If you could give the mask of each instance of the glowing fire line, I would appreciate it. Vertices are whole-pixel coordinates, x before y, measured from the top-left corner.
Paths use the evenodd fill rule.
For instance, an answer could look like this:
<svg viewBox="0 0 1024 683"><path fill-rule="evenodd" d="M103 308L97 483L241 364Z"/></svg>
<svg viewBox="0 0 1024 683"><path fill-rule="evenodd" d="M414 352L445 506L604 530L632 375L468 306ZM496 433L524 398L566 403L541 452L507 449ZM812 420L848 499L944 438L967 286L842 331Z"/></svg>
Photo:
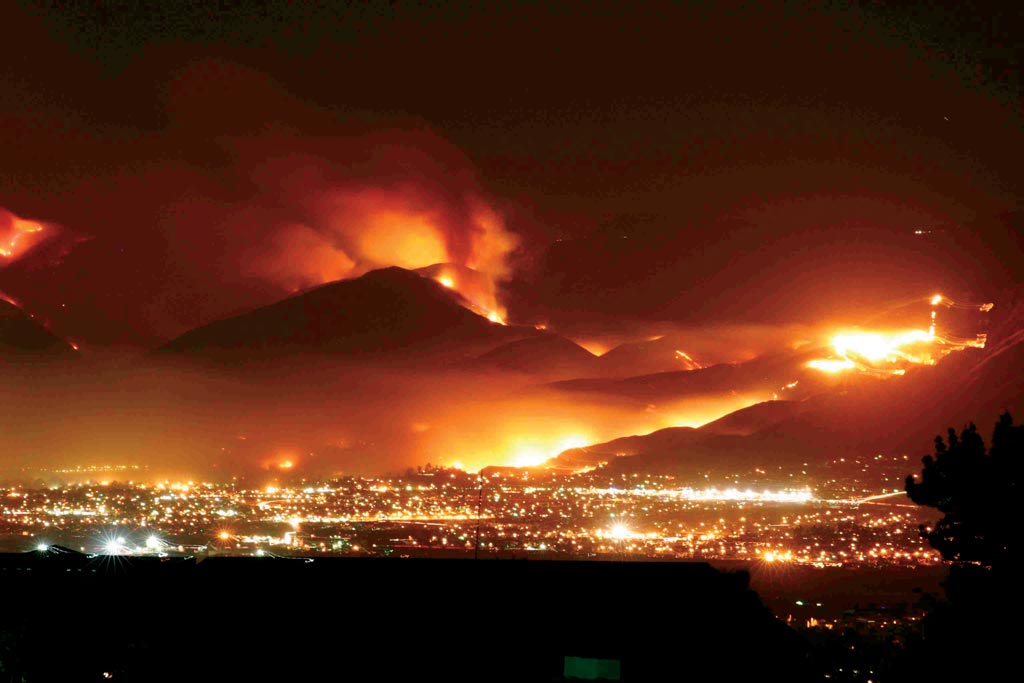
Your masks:
<svg viewBox="0 0 1024 683"><path fill-rule="evenodd" d="M0 257L7 259L13 259L17 257L24 246L22 243L24 236L42 232L43 230L43 225L33 221L22 219L9 212L4 211L0 208L0 212L6 213L9 217L8 221L10 228L10 235L4 240L0 242Z"/></svg>
<svg viewBox="0 0 1024 683"><path fill-rule="evenodd" d="M937 306L943 305L949 308L967 308L985 312L991 310L993 304L959 304L937 293L928 299L932 307L928 331L918 329L900 332L845 332L832 337L830 341L833 351L832 357L812 360L807 363L807 367L827 373L833 374L849 370L878 371L880 365L909 364L934 365L938 359L950 353L967 347L984 348L987 339L985 334L979 334L973 339L940 338L936 332ZM905 373L905 367L887 369L891 374L900 375Z"/></svg>
<svg viewBox="0 0 1024 683"><path fill-rule="evenodd" d="M468 293L460 291L459 284L456 280L454 275L449 273L443 273L433 279L447 289L451 289L459 292L470 304L473 310L477 313L488 319L490 322L502 325L508 325L502 312L497 309L497 302L494 302L496 308L490 308L483 304Z"/></svg>

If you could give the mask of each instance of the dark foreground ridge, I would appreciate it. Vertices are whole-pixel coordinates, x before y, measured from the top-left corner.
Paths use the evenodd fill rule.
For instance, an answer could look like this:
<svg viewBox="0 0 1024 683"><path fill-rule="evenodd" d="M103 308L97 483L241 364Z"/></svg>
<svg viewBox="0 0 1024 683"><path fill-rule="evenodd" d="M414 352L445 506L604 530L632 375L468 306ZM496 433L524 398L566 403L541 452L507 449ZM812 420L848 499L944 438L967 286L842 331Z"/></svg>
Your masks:
<svg viewBox="0 0 1024 683"><path fill-rule="evenodd" d="M52 333L17 306L0 297L0 362L17 358L22 360L33 355L40 356L74 356L72 345Z"/></svg>
<svg viewBox="0 0 1024 683"><path fill-rule="evenodd" d="M148 680L496 680L541 681L605 678L615 680L757 680L767 671L784 672L787 680L804 680L808 650L798 635L773 617L750 588L747 573L722 573L703 563L343 558L211 558L197 563L194 558L89 556L54 547L46 551L0 555L0 581L7 605L0 615L0 661L9 680Z"/></svg>

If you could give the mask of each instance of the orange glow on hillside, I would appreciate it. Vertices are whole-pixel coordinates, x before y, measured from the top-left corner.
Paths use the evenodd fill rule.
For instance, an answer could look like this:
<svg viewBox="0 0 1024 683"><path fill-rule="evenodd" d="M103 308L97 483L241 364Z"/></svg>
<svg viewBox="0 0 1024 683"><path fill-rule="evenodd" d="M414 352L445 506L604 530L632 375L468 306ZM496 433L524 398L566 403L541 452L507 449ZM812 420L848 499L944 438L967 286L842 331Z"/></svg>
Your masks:
<svg viewBox="0 0 1024 683"><path fill-rule="evenodd" d="M875 362L883 361L892 362L902 359L917 363L927 363L930 359L926 356L913 355L908 349L920 344L929 344L934 341L934 335L921 330L914 330L895 334L869 333L840 334L832 338L832 344L836 353L843 357L856 356Z"/></svg>
<svg viewBox="0 0 1024 683"><path fill-rule="evenodd" d="M584 339L573 339L577 344L591 353L596 356L601 356L608 352L613 347L609 343L598 340Z"/></svg>
<svg viewBox="0 0 1024 683"><path fill-rule="evenodd" d="M0 300L4 301L18 308L21 308L21 306L17 300L9 295L5 294L4 292L0 291Z"/></svg>
<svg viewBox="0 0 1024 683"><path fill-rule="evenodd" d="M37 222L23 219L0 207L0 259L7 261L13 261L29 250L38 240L44 230L44 224Z"/></svg>
<svg viewBox="0 0 1024 683"><path fill-rule="evenodd" d="M393 211L378 211L365 224L359 240L360 250L365 257L375 263L396 265L405 268L417 268L449 260L443 234L431 220L429 216Z"/></svg>
<svg viewBox="0 0 1024 683"><path fill-rule="evenodd" d="M689 370L698 369L702 368L703 366L691 356L684 351L676 349L675 354L676 358L681 361L684 367Z"/></svg>
<svg viewBox="0 0 1024 683"><path fill-rule="evenodd" d="M499 324L506 324L506 308L499 303L496 293L496 282L490 274L457 264L445 264L438 268L430 268L420 273L431 278L445 288L458 292L470 310Z"/></svg>
<svg viewBox="0 0 1024 683"><path fill-rule="evenodd" d="M260 242L248 248L242 263L242 274L269 280L293 292L340 279L354 278L374 269L395 266L415 271L444 263L444 269L429 275L445 287L459 292L475 311L487 318L491 313L504 321L508 312L498 299L498 285L512 273L507 258L518 245L518 237L505 227L503 217L469 189L464 195L441 192L434 185L415 182L391 185L337 183L296 189L296 196L285 198L299 202L305 219L301 222L280 223Z"/></svg>
<svg viewBox="0 0 1024 683"><path fill-rule="evenodd" d="M772 396L765 394L752 394L738 395L731 394L722 396L705 396L681 404L662 407L658 406L649 406L646 413L653 420L654 428L650 430L674 427L700 427L735 411L772 399Z"/></svg>
<svg viewBox="0 0 1024 683"><path fill-rule="evenodd" d="M845 332L833 336L830 341L833 351L832 358L810 360L807 367L832 374L848 370L858 369L862 371L882 371L895 375L905 374L907 365L934 365L938 360L952 352L969 347L984 348L987 336L983 333L970 340L939 336L936 331L937 313L935 307L941 304L948 308L966 308L986 312L992 308L992 304L959 304L938 293L926 300L932 307L927 331L919 329L899 331Z"/></svg>
<svg viewBox="0 0 1024 683"><path fill-rule="evenodd" d="M423 268L440 263L450 263L467 270L458 273L443 272L436 278L443 286L457 291L483 315L504 325L506 311L497 298L497 283L509 274L507 258L517 243L515 236L506 229L500 216L483 202L474 198L466 198L471 207L464 216L454 217L441 200L420 190L405 192L388 189L365 188L358 190L333 192L324 203L328 221L345 225L336 229L346 234L350 257L355 263L351 276L373 268L393 265L409 269Z"/></svg>
<svg viewBox="0 0 1024 683"><path fill-rule="evenodd" d="M644 435L664 428L701 426L736 410L771 399L770 395L730 395L720 396L702 396L698 399L661 406L649 406L647 410L636 413L617 413L614 409L600 408L574 402L568 404L548 402L550 417L546 419L519 416L514 409L507 413L507 419L492 423L496 416L479 416L480 421L489 425L486 439L449 438L452 427L440 427L437 436L439 440L430 450L445 454L440 459L446 462L457 462L468 471L477 471L486 466L539 467L568 450L582 448L621 436L633 434ZM531 404L528 411L538 410L538 406ZM424 459L438 456L425 454Z"/></svg>
<svg viewBox="0 0 1024 683"><path fill-rule="evenodd" d="M922 330L912 330L900 332L847 332L833 336L830 341L834 356L827 359L816 359L808 362L807 367L832 374L857 368L869 370L886 369L896 375L893 365L918 364L930 365L936 362L933 346L936 340L934 333Z"/></svg>
<svg viewBox="0 0 1024 683"><path fill-rule="evenodd" d="M807 364L809 368L819 370L828 373L836 373L856 367L855 363L846 359L816 359L811 361Z"/></svg>
<svg viewBox="0 0 1024 683"><path fill-rule="evenodd" d="M525 437L521 439L514 440L509 449L509 454L506 458L506 464L515 467L532 467L541 465L566 450L585 447L596 440L580 434L550 438L538 437Z"/></svg>

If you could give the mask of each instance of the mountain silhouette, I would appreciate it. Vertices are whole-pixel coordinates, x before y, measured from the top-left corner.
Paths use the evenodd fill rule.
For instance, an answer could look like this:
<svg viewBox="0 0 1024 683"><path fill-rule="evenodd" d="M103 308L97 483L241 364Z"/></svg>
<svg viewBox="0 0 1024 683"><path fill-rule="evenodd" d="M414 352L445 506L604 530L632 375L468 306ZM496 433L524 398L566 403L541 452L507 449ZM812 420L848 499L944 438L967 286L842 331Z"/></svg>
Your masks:
<svg viewBox="0 0 1024 683"><path fill-rule="evenodd" d="M699 369L703 367L697 360L686 354L684 342L671 336L663 336L645 341L622 343L600 356L600 375L623 377Z"/></svg>
<svg viewBox="0 0 1024 683"><path fill-rule="evenodd" d="M52 333L17 306L0 298L0 356L23 355L62 355L73 354L73 349L69 343Z"/></svg>
<svg viewBox="0 0 1024 683"><path fill-rule="evenodd" d="M179 354L244 359L251 356L314 352L329 354L382 354L414 350L439 352L493 346L535 332L532 328L507 327L492 322L468 309L459 294L413 272L396 266L369 272L358 278L329 283L261 308L196 328L169 342L157 350L160 354Z"/></svg>
<svg viewBox="0 0 1024 683"><path fill-rule="evenodd" d="M573 379L551 383L548 387L561 393L586 395L601 400L640 404L661 403L706 394L759 391L768 396L797 380L800 384L799 394L804 395L819 388L823 379L819 373L806 369L806 361L814 356L814 352L802 351L764 355L741 363L724 363L686 370L631 376L620 379L595 377Z"/></svg>
<svg viewBox="0 0 1024 683"><path fill-rule="evenodd" d="M550 377L570 377L587 376L595 371L598 361L597 357L570 340L552 333L543 333L536 336L510 342L481 355L477 360L485 366L495 367L530 374L538 374Z"/></svg>
<svg viewBox="0 0 1024 683"><path fill-rule="evenodd" d="M559 454L559 463L610 462L614 471L639 472L691 472L707 467L734 470L743 466L821 462L826 457L875 455L880 453L919 455L917 451L948 425L963 425L972 420L979 424L994 422L1000 412L1024 413L1024 388L1019 379L1024 370L1024 303L1006 305L992 326L985 349L968 348L951 354L934 365L909 369L905 375L886 379L852 376L833 387L819 390L796 401L769 401L739 410L698 428L668 428L647 435L624 437ZM631 378L617 387L636 391L641 378ZM737 382L739 370L724 371L728 381ZM685 374L699 375L703 370Z"/></svg>

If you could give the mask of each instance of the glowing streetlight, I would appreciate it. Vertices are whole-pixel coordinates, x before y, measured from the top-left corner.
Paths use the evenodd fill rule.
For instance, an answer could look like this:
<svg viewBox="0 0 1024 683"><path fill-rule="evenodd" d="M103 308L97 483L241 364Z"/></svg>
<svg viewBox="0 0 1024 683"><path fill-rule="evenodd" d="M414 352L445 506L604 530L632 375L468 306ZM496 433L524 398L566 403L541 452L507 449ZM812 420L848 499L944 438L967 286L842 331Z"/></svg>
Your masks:
<svg viewBox="0 0 1024 683"><path fill-rule="evenodd" d="M117 555L123 553L125 549L125 540L122 536L108 540L103 546L105 553L109 555Z"/></svg>

